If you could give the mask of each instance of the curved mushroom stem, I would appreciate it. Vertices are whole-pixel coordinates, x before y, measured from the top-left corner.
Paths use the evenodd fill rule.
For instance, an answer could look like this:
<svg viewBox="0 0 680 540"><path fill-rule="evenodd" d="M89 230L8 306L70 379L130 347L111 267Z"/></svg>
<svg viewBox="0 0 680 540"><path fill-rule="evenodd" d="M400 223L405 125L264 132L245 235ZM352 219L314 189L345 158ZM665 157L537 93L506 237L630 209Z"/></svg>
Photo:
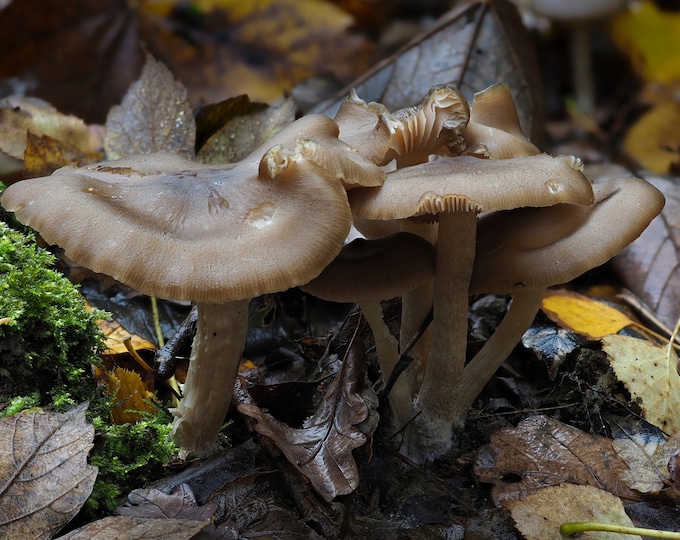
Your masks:
<svg viewBox="0 0 680 540"><path fill-rule="evenodd" d="M545 290L546 289L529 289L514 294L512 302L508 311L494 333L470 362L464 369L456 404L456 422L462 422L469 408L486 384L509 355L520 340L522 336L531 325L541 305Z"/></svg>
<svg viewBox="0 0 680 540"><path fill-rule="evenodd" d="M399 349L398 342L390 332L382 316L382 309L379 301L364 301L359 303L362 312L372 331L376 348L376 352L384 384L389 380L399 359ZM392 427L398 430L407 424L413 416L412 399L406 380L402 374L396 380L389 393L389 402L392 413Z"/></svg>
<svg viewBox="0 0 680 540"><path fill-rule="evenodd" d="M172 410L175 417L171 436L180 448L179 457L184 460L190 455L202 457L214 451L218 435L230 406L233 393L234 383L246 338L248 319L248 299L222 304L197 304L198 324L193 343L189 368L183 390L183 396L177 408Z"/></svg>
<svg viewBox="0 0 680 540"><path fill-rule="evenodd" d="M414 429L407 431L405 452L414 460L421 461L438 457L450 449L452 445L452 427L455 416L455 408L466 358L468 318L468 304L470 281L474 262L477 218L477 213L473 211L448 212L440 213L436 270L434 282L433 322L431 328L432 349L425 376L414 406L416 412L420 411L414 422Z"/></svg>

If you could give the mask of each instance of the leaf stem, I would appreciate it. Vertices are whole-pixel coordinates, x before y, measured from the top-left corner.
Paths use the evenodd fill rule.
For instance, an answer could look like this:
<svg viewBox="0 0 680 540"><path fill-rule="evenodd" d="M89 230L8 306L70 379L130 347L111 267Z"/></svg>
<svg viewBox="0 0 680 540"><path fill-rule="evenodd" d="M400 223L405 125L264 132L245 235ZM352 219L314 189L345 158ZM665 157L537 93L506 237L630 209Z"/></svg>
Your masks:
<svg viewBox="0 0 680 540"><path fill-rule="evenodd" d="M560 533L566 537L578 533L592 531L599 531L642 536L653 538L680 540L680 532L664 531L659 530L618 525L596 522L585 521L583 522L571 522L563 523L560 527Z"/></svg>

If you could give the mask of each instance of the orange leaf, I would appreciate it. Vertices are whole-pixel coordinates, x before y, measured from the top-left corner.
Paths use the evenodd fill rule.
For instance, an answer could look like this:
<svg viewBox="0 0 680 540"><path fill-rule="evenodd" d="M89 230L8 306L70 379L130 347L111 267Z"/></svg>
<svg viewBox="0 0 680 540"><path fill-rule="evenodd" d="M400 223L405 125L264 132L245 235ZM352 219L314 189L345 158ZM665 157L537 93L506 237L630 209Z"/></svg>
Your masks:
<svg viewBox="0 0 680 540"><path fill-rule="evenodd" d="M108 383L109 391L113 398L116 405L110 411L112 422L115 424L134 423L142 419L140 412L147 412L153 414L156 408L148 401L154 398L153 394L146 390L138 373L121 368L117 368L108 374L109 381Z"/></svg>

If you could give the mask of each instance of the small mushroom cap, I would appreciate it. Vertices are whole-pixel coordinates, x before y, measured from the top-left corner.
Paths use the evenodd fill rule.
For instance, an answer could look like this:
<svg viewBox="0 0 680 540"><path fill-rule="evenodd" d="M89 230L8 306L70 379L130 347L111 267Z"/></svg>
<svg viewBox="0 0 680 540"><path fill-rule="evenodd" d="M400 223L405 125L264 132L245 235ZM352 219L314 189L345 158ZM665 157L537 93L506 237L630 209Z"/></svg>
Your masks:
<svg viewBox="0 0 680 540"><path fill-rule="evenodd" d="M399 296L418 287L434 276L435 270L435 248L427 241L413 234L402 232L375 240L356 239L345 246L334 260L323 271L318 277L302 287L306 292L323 299L336 302L355 302L383 300Z"/></svg>
<svg viewBox="0 0 680 540"><path fill-rule="evenodd" d="M586 21L610 16L624 9L630 0L519 0L515 0L516 2L524 5L538 15L559 21L570 22Z"/></svg>
<svg viewBox="0 0 680 540"><path fill-rule="evenodd" d="M524 157L539 154L540 150L526 137L522 131L516 106L508 85L504 83L497 83L482 91L475 94L470 110L470 120L463 132L463 136L467 145L466 153L478 154L493 159L505 159L515 157Z"/></svg>
<svg viewBox="0 0 680 540"><path fill-rule="evenodd" d="M569 281L589 270L606 262L638 237L664 206L664 197L655 187L643 180L636 178L627 178L594 185L595 202L591 207L562 204L546 208L526 208L490 214L479 219L476 255L471 286L471 293L496 292L510 293L530 288L544 288Z"/></svg>
<svg viewBox="0 0 680 540"><path fill-rule="evenodd" d="M430 163L404 168L390 173L383 187L353 190L349 195L353 214L359 218L387 220L408 218L428 214L435 215L442 211L469 210L480 212L529 206L534 207L549 206L564 202L586 206L594 201L591 184L580 171L579 161L568 157L555 157L542 154L528 157L502 160L483 160L466 156L439 159Z"/></svg>
<svg viewBox="0 0 680 540"><path fill-rule="evenodd" d="M51 176L18 182L5 191L1 202L7 210L15 212L19 220L37 230L49 244L59 244L71 259L98 272L105 273L147 294L165 298L192 300L207 303L219 303L248 298L306 283L315 277L338 253L350 228L351 216L344 189L340 183L318 174L318 168L300 155L285 155L278 145L264 156L266 174L258 174L258 161L246 160L234 166L203 165L166 154L149 154L82 168L64 167Z"/></svg>

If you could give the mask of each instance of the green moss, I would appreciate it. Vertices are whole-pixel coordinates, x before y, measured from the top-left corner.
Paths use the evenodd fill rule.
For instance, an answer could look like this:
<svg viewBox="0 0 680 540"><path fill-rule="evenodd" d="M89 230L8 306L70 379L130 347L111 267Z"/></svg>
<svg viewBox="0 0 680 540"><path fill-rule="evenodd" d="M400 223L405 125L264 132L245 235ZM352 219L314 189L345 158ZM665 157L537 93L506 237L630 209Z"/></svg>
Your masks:
<svg viewBox="0 0 680 540"><path fill-rule="evenodd" d="M94 379L86 376L91 371L91 364L99 362L99 353L103 347L103 336L96 321L103 313L86 311L83 298L72 283L52 268L54 258L49 252L37 246L32 238L10 228L0 221L0 318L6 321L0 328L0 399L10 399L19 395L38 394L41 406L51 401L63 409L79 402L93 399L96 393Z"/></svg>
<svg viewBox="0 0 680 540"><path fill-rule="evenodd" d="M87 511L95 513L115 508L119 503L118 498L133 489L143 487L163 476L165 472L164 465L176 454L177 448L168 438L172 427L170 415L166 412L159 410L155 416L148 415L142 420L133 424L110 425L108 419L92 418L96 431L95 444L90 457L90 463L100 468L93 492L87 503Z"/></svg>
<svg viewBox="0 0 680 540"><path fill-rule="evenodd" d="M37 393L33 393L26 396L17 396L12 399L7 407L0 412L0 419L20 412L27 409L35 408L39 406L39 397Z"/></svg>

